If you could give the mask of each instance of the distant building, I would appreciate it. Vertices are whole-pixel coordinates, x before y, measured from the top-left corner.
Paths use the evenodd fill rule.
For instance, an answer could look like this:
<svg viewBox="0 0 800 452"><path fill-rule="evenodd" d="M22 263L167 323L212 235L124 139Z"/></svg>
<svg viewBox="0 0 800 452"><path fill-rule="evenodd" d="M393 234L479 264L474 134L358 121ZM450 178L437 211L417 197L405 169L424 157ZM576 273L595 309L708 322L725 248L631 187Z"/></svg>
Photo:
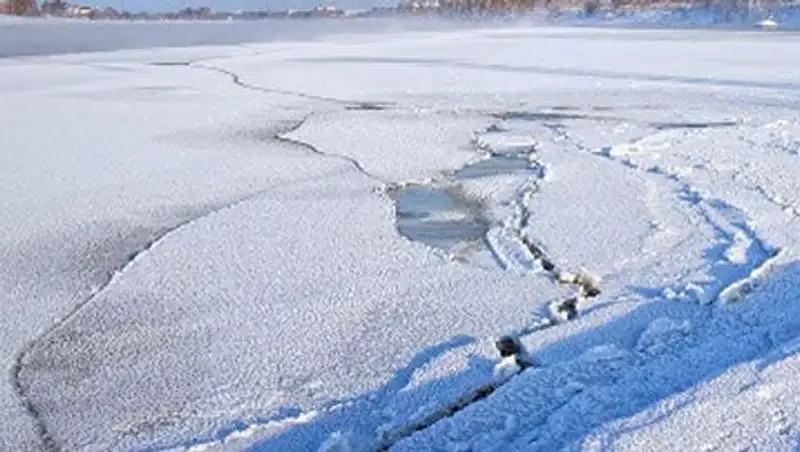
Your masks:
<svg viewBox="0 0 800 452"><path fill-rule="evenodd" d="M413 12L420 11L433 10L443 8L439 0L412 0L405 3L401 3L398 8L399 9L405 11L409 11Z"/></svg>
<svg viewBox="0 0 800 452"><path fill-rule="evenodd" d="M64 17L83 18L93 19L99 16L104 17L116 17L120 14L110 8L101 11L88 6L72 4L66 2L62 0L48 0L43 3L41 10L44 15Z"/></svg>
<svg viewBox="0 0 800 452"><path fill-rule="evenodd" d="M344 11L330 5L326 5L317 5L312 11L312 15L317 15L331 17L336 17L344 15Z"/></svg>
<svg viewBox="0 0 800 452"><path fill-rule="evenodd" d="M65 14L66 9L68 5L64 1L59 0L48 1L43 2L41 9L42 14L56 16L60 16Z"/></svg>
<svg viewBox="0 0 800 452"><path fill-rule="evenodd" d="M66 15L71 17L80 18L91 18L94 16L95 10L91 7L79 5L69 5L66 10Z"/></svg>
<svg viewBox="0 0 800 452"><path fill-rule="evenodd" d="M39 15L39 10L36 0L0 0L0 14L25 15Z"/></svg>

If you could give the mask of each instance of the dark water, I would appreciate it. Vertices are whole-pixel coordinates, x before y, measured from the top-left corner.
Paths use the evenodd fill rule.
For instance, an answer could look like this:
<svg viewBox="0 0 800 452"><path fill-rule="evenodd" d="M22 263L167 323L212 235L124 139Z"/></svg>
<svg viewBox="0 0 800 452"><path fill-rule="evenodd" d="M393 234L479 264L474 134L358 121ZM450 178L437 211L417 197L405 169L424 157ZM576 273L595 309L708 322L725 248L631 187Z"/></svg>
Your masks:
<svg viewBox="0 0 800 452"><path fill-rule="evenodd" d="M438 184L426 185L412 184L392 190L389 194L395 203L397 228L400 234L411 240L422 242L429 246L446 251L451 251L461 243L482 241L492 224L492 220L487 216L486 200L474 196L464 190L459 182L503 175L515 174L536 170L530 166L528 153L500 153L488 155L486 159L473 163L453 172L447 181Z"/></svg>
<svg viewBox="0 0 800 452"><path fill-rule="evenodd" d="M357 34L406 31L445 31L476 27L469 22L421 16L422 17L349 18L275 19L251 21L122 21L93 21L46 19L34 18L21 23L0 23L0 58L7 57L35 56L102 51L166 47L186 47L212 45L232 45L245 43L319 40L338 34Z"/></svg>

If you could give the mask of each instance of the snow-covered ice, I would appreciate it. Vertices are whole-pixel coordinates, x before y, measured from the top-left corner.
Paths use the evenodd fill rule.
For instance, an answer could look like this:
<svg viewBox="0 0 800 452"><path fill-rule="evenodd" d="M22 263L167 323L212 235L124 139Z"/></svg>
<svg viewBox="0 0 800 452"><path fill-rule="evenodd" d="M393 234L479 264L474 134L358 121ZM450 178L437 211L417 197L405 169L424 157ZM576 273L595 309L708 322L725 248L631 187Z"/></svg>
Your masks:
<svg viewBox="0 0 800 452"><path fill-rule="evenodd" d="M629 30L508 26L493 28L392 31L223 46L135 50L0 59L0 227L0 355L10 377L0 388L0 450L31 450L415 450L797 450L800 438L796 377L800 336L798 270L800 127L795 107L800 99L798 37L789 33ZM498 356L494 340L506 334L520 338L533 365L524 369ZM596 276L601 294L589 297L573 283L581 275ZM574 303L578 315L570 320L558 306ZM19 22L10 29L44 26Z"/></svg>

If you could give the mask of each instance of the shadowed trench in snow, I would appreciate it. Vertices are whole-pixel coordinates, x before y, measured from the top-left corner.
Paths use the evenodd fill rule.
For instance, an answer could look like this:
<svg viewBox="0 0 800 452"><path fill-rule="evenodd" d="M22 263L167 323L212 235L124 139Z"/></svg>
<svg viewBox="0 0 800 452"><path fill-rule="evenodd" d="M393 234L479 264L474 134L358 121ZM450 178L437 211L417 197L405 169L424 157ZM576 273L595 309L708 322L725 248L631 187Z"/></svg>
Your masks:
<svg viewBox="0 0 800 452"><path fill-rule="evenodd" d="M397 414L412 415L429 401L428 390L457 394L460 389L473 383L477 375L490 375L493 363L480 356L470 357L469 368L461 373L447 378L415 386L413 381L415 373L448 353L475 346L476 338L464 335L457 335L440 343L432 345L418 352L404 365L400 367L384 385L364 394L341 400L334 400L313 411L304 413L297 406L285 406L270 414L232 422L217 429L209 435L198 436L178 445L156 444L145 450L152 451L171 450L176 447L187 447L198 446L224 440L237 432L243 432L253 427L290 425L274 437L253 446L252 451L301 450L315 450L332 435L338 432L347 432L355 444L367 445L372 443L374 432L394 419ZM385 408L393 404L399 411L389 413Z"/></svg>
<svg viewBox="0 0 800 452"><path fill-rule="evenodd" d="M797 347L783 346L800 339L800 309L793 294L800 290L800 262L795 261L775 268L761 280L760 288L735 305L709 307L695 304L652 300L623 316L590 330L570 336L545 347L530 350L540 365L522 372L486 399L469 406L455 416L446 418L419 435L411 436L397 444L391 451L426 450L445 437L455 444L469 445L472 450L494 450L506 443L509 450L560 450L580 443L599 428L648 410L669 399L676 402L664 409L672 413L693 400L692 395L696 388L742 366L753 372L758 372L787 357L800 353ZM610 448L614 438L603 438Z"/></svg>
<svg viewBox="0 0 800 452"><path fill-rule="evenodd" d="M507 409L516 422L504 441L523 450L556 450L581 441L601 426L632 416L673 397L690 399L674 406L674 411L691 401L691 389L708 382L742 365L762 370L781 359L800 352L796 347L782 347L800 337L800 309L789 294L800 282L800 261L774 268L766 277L760 290L736 305L711 308L691 303L652 301L619 318L591 330L573 335L540 349L530 349L538 364L515 377L488 398L470 405L452 416L446 416L426 429L400 440L389 451L429 450L431 442L453 434L455 443L471 444L474 450L502 445L495 436L507 421L502 412ZM411 388L407 386L415 371L444 353L474 344L473 338L458 336L420 352L382 388L329 407L307 422L298 423L248 449L252 452L283 450L314 450L339 431L354 451L374 451L382 426L400 427L399 420L421 417L412 407L422 407L425 414L444 405L431 406L432 394L441 399L456 400L471 388L489 378L494 363L476 356L465 371ZM662 330L654 342L645 340L649 326L665 319L673 320L675 325L688 325L687 329Z"/></svg>

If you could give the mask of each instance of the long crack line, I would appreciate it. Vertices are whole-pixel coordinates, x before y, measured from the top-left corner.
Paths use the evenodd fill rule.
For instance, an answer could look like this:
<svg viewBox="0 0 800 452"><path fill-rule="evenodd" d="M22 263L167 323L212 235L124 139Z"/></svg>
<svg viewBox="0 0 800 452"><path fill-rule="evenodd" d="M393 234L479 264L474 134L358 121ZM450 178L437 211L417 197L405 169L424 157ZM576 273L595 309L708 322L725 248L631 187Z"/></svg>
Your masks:
<svg viewBox="0 0 800 452"><path fill-rule="evenodd" d="M59 452L63 450L49 429L40 410L33 401L26 386L23 382L22 375L26 360L29 355L43 346L51 336L79 314L100 296L111 283L141 256L171 235L189 225L262 196L276 188L304 181L274 184L179 223L155 233L151 240L129 254L129 258L117 266L109 270L105 278L94 291L76 304L62 317L58 319L36 337L26 343L15 356L10 371L10 380L14 393L27 414L33 421L35 430L43 449L48 452ZM334 158L347 161L363 174L371 179L382 182L379 178L369 173L354 159L344 156L325 153L306 143L284 137L284 135L298 129L308 119L308 115L294 125L278 132L272 137L274 140L311 150L317 155L328 158ZM317 178L308 179L308 182Z"/></svg>
<svg viewBox="0 0 800 452"><path fill-rule="evenodd" d="M174 233L195 222L259 197L271 190L284 184L275 184L226 204L208 211L201 215L190 218L173 226L157 232L152 239L136 250L128 254L129 258L117 266L108 271L106 277L92 293L80 301L69 311L32 340L28 341L16 355L11 368L10 378L15 394L29 416L33 419L35 428L44 449L51 452L61 451L62 449L49 430L41 413L31 398L27 388L23 383L21 374L28 356L35 351L39 349L48 341L50 337L78 315L103 293L108 286L114 281L142 255Z"/></svg>
<svg viewBox="0 0 800 452"><path fill-rule="evenodd" d="M286 136L304 126L314 113L312 112L307 115L286 130L274 136L276 140L305 148L311 152L322 157L341 160L348 163L360 173L370 179L383 185L389 184L389 182L370 172L355 158L343 154L329 153L323 151L310 143L297 139Z"/></svg>
<svg viewBox="0 0 800 452"><path fill-rule="evenodd" d="M235 85L248 90L261 92L269 94L275 94L301 98L306 99L334 103L340 105L350 106L355 105L372 105L373 103L312 94L298 91L275 88L270 88L246 82L238 73L218 66L197 62L187 62L185 66L201 69L227 75Z"/></svg>

